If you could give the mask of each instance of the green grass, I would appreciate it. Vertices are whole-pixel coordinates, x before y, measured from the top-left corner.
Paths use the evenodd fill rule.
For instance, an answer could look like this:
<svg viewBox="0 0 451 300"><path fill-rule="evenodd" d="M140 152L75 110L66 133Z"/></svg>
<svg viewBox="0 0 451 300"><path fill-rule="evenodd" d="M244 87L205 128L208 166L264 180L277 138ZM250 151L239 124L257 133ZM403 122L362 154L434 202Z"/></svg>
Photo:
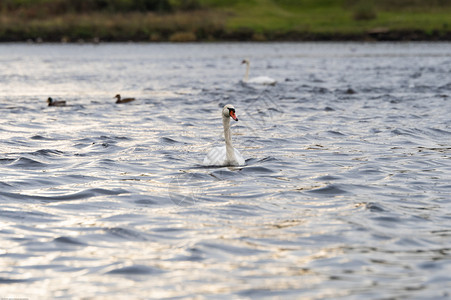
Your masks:
<svg viewBox="0 0 451 300"><path fill-rule="evenodd" d="M387 37L394 39L414 38L425 39L443 38L451 39L451 1L447 0L253 0L82 0L75 1L57 0L1 0L0 5L0 40L21 40L40 37L46 40L70 40L98 38L105 40L141 40L164 41L224 40L321 39L377 39Z"/></svg>
<svg viewBox="0 0 451 300"><path fill-rule="evenodd" d="M391 30L413 30L437 31L450 30L447 26L451 27L451 5L446 7L430 7L426 9L414 9L414 7L392 11L382 8L373 7L376 18L368 20L355 20L354 15L355 7L346 5L341 1L289 1L254 0L249 2L244 1L227 8L228 12L232 13L232 17L228 19L227 27L231 29L248 28L261 32L274 31L306 31L314 33L332 33L336 32L350 34L360 34L375 28L387 28Z"/></svg>

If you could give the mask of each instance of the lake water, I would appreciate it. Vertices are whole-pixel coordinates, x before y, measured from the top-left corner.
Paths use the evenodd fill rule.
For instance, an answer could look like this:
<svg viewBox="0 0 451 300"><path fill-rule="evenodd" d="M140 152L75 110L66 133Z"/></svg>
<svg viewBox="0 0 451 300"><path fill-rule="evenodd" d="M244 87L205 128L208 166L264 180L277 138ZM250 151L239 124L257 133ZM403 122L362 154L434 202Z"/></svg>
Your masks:
<svg viewBox="0 0 451 300"><path fill-rule="evenodd" d="M97 299L213 298L218 299L449 299L451 292L451 43L225 43L221 44L102 44L98 45L0 44L0 296L35 299L76 298ZM245 167L204 167L200 164L210 148L223 145L221 110L226 103L234 104L239 121L231 125L233 143L247 161ZM244 72L243 57L251 60L250 77L266 75L279 81L275 86L253 86L241 82ZM113 95L137 97L133 103L115 105ZM68 102L66 107L46 107L48 96Z"/></svg>

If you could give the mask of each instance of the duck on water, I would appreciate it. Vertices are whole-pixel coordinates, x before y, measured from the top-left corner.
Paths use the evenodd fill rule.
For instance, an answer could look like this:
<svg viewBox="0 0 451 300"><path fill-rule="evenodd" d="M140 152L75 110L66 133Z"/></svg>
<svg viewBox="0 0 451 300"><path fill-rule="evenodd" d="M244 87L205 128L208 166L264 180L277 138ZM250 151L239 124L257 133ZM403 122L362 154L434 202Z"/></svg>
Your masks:
<svg viewBox="0 0 451 300"><path fill-rule="evenodd" d="M49 96L47 100L48 106L66 106L66 101L56 101L54 100L50 97Z"/></svg>
<svg viewBox="0 0 451 300"><path fill-rule="evenodd" d="M121 94L118 94L114 97L112 97L117 99L116 103L119 104L123 103L127 103L135 100L135 98L124 98L122 99L120 95Z"/></svg>

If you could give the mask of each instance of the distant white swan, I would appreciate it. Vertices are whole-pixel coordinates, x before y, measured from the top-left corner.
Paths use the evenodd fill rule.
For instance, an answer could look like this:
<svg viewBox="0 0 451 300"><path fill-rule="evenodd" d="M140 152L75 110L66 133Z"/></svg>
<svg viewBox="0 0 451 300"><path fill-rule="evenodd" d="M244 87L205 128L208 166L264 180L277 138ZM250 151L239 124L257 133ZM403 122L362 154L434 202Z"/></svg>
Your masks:
<svg viewBox="0 0 451 300"><path fill-rule="evenodd" d="M235 108L231 104L225 105L222 111L222 118L224 130L225 146L220 147L216 147L211 149L203 161L203 165L208 166L235 166L244 165L245 161L237 149L233 148L231 141L230 124L230 118L232 118L236 121L238 121L235 112Z"/></svg>
<svg viewBox="0 0 451 300"><path fill-rule="evenodd" d="M246 64L246 71L243 80L243 82L250 84L270 85L275 85L277 81L272 78L266 76L262 76L256 77L249 79L249 76L250 62L248 59L244 59L242 62L242 64Z"/></svg>

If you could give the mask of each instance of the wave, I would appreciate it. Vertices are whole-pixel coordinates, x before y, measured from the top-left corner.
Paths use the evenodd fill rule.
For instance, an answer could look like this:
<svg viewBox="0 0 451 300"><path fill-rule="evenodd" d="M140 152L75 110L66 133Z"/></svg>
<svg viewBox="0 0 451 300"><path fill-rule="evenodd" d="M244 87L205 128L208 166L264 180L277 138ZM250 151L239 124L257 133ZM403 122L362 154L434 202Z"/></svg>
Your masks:
<svg viewBox="0 0 451 300"><path fill-rule="evenodd" d="M108 196L124 194L128 193L128 191L120 188L111 189L93 188L73 193L58 195L45 196L41 195L24 194L19 192L15 193L11 192L0 191L0 195L6 198L31 201L33 200L46 202L61 201L66 201L84 199L88 199L94 197L103 195Z"/></svg>

